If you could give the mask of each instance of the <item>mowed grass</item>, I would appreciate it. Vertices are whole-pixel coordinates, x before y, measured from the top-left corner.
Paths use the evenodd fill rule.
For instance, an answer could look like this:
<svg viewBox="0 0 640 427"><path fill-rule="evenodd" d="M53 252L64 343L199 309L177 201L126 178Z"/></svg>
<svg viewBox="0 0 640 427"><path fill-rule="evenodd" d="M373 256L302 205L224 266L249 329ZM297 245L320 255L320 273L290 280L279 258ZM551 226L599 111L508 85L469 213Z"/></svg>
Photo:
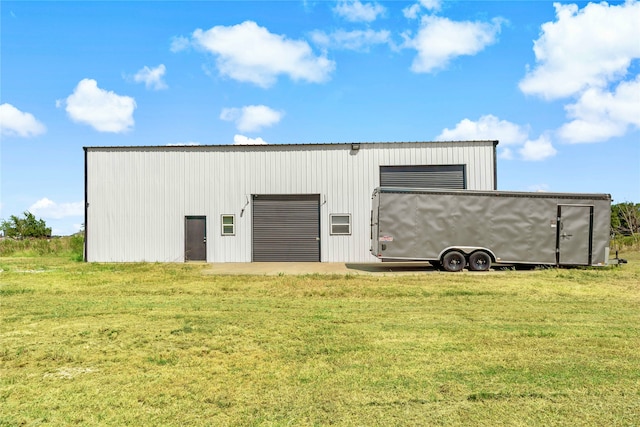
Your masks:
<svg viewBox="0 0 640 427"><path fill-rule="evenodd" d="M409 276L377 275L232 276L206 274L207 265L179 264L83 264L59 258L0 258L0 426L81 425L146 426L429 426L433 425L512 426L629 426L640 425L640 253L625 254L631 262L621 268L544 270L529 272L502 271L485 274L418 273Z"/></svg>

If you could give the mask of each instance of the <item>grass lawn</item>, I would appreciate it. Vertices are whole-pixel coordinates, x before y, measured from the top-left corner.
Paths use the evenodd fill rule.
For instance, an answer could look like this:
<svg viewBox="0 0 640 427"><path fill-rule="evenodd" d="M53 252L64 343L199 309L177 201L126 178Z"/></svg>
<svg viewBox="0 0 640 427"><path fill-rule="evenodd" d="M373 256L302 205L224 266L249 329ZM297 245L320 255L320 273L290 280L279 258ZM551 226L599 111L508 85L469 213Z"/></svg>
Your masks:
<svg viewBox="0 0 640 427"><path fill-rule="evenodd" d="M507 426L640 426L640 252L624 254L631 262L621 268L544 270L528 272L434 273L397 276L389 275L215 276L206 273L207 265L179 264L85 264L54 257L0 259L0 426L80 425L149 426L327 426L429 426L436 425Z"/></svg>

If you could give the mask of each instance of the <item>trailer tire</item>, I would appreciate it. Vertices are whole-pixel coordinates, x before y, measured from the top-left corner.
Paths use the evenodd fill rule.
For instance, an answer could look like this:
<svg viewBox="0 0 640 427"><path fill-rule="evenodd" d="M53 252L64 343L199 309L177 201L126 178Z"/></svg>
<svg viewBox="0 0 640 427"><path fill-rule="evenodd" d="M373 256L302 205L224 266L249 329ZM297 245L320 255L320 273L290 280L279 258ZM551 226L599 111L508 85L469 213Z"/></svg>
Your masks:
<svg viewBox="0 0 640 427"><path fill-rule="evenodd" d="M446 271L451 272L458 272L464 269L466 263L466 259L463 253L455 250L446 253L442 258L442 266Z"/></svg>
<svg viewBox="0 0 640 427"><path fill-rule="evenodd" d="M481 250L474 252L470 255L469 260L469 270L474 271L487 271L490 269L492 260L490 255L484 251Z"/></svg>

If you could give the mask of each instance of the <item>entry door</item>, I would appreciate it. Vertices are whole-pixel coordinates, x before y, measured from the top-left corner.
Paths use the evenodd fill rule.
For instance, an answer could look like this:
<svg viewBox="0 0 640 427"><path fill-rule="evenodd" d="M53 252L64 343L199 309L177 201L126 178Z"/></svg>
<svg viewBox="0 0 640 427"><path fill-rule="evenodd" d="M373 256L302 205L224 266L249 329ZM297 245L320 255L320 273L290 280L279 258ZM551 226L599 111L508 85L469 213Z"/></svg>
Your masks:
<svg viewBox="0 0 640 427"><path fill-rule="evenodd" d="M206 261L206 216L187 216L185 219L185 261Z"/></svg>
<svg viewBox="0 0 640 427"><path fill-rule="evenodd" d="M557 231L558 263L562 265L590 265L592 256L593 216L593 206L563 205L558 206L559 227Z"/></svg>

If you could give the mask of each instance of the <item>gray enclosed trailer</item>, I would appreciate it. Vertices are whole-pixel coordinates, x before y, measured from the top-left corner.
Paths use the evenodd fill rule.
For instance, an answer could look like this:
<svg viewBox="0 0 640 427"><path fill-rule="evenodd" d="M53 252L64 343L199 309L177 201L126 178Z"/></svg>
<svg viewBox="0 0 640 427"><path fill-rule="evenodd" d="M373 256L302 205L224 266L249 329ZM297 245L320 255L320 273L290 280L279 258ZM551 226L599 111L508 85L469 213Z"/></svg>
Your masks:
<svg viewBox="0 0 640 427"><path fill-rule="evenodd" d="M428 261L449 271L458 271L468 266L469 270L479 271L488 270L492 264L575 266L602 266L610 264L609 254L611 197L607 194L588 194L418 189L381 187L374 190L372 201L371 226L372 254L384 260L395 261Z"/></svg>

